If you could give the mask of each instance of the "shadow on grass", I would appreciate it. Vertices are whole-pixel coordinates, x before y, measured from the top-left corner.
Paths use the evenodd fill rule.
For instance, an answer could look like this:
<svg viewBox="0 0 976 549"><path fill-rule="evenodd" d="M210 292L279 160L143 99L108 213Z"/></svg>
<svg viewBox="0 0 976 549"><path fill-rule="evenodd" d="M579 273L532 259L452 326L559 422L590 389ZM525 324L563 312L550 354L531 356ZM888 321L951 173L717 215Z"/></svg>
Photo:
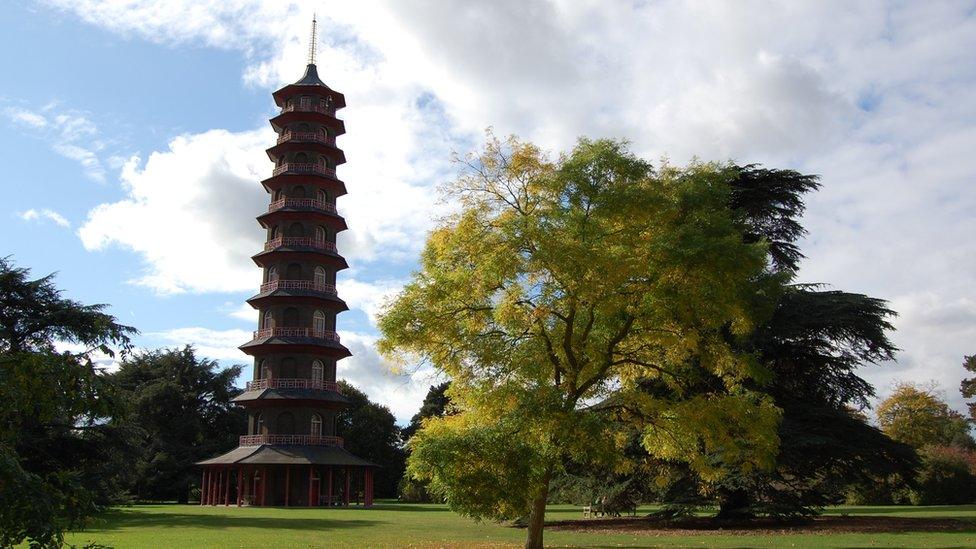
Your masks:
<svg viewBox="0 0 976 549"><path fill-rule="evenodd" d="M374 527L387 524L387 521L365 518L355 519L332 516L314 517L291 517L285 516L267 517L248 515L236 515L231 512L224 514L205 514L172 512L144 512L137 509L114 509L105 513L100 521L92 525L86 531L109 531L126 528L172 528L199 527L209 529L253 528L264 529L308 531L322 531L366 527Z"/></svg>
<svg viewBox="0 0 976 549"><path fill-rule="evenodd" d="M847 514L853 515L886 514L933 514L944 513L955 514L961 512L972 512L976 516L976 505L943 505L921 506L858 506L827 508L824 514L830 515Z"/></svg>

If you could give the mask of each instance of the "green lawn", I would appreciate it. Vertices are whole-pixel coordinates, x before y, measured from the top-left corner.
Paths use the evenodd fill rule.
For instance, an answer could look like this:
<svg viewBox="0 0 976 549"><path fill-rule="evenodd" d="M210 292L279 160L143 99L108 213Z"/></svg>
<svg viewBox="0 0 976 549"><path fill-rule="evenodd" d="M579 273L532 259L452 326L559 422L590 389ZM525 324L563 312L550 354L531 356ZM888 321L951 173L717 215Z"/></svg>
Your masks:
<svg viewBox="0 0 976 549"><path fill-rule="evenodd" d="M265 548L270 547L410 547L515 546L523 542L526 531L492 523L480 523L457 516L441 505L381 503L372 509L272 508L201 507L196 505L140 505L112 510L88 530L69 535L66 541L80 546L92 541L118 548L143 547L185 549L203 547ZM973 528L963 532L936 533L918 532L875 534L868 533L771 535L752 534L744 535L703 534L667 536L546 531L546 546L632 547L976 547L976 506L946 507L868 507L832 508L829 513L865 516L946 517L974 519ZM582 518L578 507L552 506L547 517L549 521Z"/></svg>

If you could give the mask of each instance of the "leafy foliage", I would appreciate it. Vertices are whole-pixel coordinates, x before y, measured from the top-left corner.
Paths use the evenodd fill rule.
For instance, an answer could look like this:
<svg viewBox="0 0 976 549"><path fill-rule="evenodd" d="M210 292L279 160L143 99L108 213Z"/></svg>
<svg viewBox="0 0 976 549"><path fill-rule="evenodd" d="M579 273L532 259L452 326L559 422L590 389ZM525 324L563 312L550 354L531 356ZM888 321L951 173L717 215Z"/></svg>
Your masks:
<svg viewBox="0 0 976 549"><path fill-rule="evenodd" d="M904 383L897 386L890 396L879 405L877 411L878 421L884 432L894 439L920 449L926 446L953 446L971 449L976 448L976 444L969 432L970 426L968 421L960 414L951 409L936 393L933 389L911 384Z"/></svg>
<svg viewBox="0 0 976 549"><path fill-rule="evenodd" d="M976 397L976 377L964 379L960 385L960 390L963 396L970 399ZM963 365L964 369L969 372L976 373L976 355L964 356ZM976 402L971 402L967 404L971 420L976 420Z"/></svg>
<svg viewBox="0 0 976 549"><path fill-rule="evenodd" d="M370 401L366 394L344 381L340 380L340 385L345 396L351 400L350 406L338 413L336 423L338 436L345 437L345 448L354 454L381 466L375 471L374 488L377 497L395 497L397 493L397 486L404 473L405 461L401 431L396 424L394 416L387 407Z"/></svg>
<svg viewBox="0 0 976 549"><path fill-rule="evenodd" d="M710 397L751 413L722 423L729 435L702 432L693 421L670 421L675 435L689 441L698 436L733 443L726 451L757 467L764 467L769 456L743 450L776 448L775 434L763 430L777 421L775 411L746 389L744 381L761 373L750 357L733 349L728 340L746 336L755 325L753 294L768 251L765 243L743 241L744 226L727 207L732 191L729 182L738 173L729 166L697 163L682 169L667 166L656 172L619 142L582 140L571 153L552 163L533 146L511 138L504 143L490 139L481 157L468 159L463 175L445 192L460 201L463 210L430 233L418 273L380 318L382 351L406 361L426 360L453 379L448 394L458 414L429 420L411 440L410 474L430 481L430 487L458 511L472 516L496 519L530 515L528 547L541 545L542 517L550 478L568 456L581 462L611 461L619 452L602 412L583 405L614 392L631 407L640 409L647 428L673 417L675 398L655 399L636 390L641 379L656 378L673 394L680 395L688 384L706 378L713 384ZM680 456L717 478L723 473L709 464L707 448L685 445L693 452ZM649 430L645 439L648 451L674 456L661 437Z"/></svg>
<svg viewBox="0 0 976 549"><path fill-rule="evenodd" d="M198 358L191 345L180 349L168 349L142 352L123 361L118 371L108 377L123 393L127 407L125 417L116 422L116 426L134 431L138 443L129 481L132 492L140 499L188 501L190 488L198 481L198 473L193 466L196 462L236 447L238 434L245 429L246 418L242 410L230 401L240 392L233 384L241 371L241 365L222 369L215 361Z"/></svg>
<svg viewBox="0 0 976 549"><path fill-rule="evenodd" d="M113 356L115 347L127 352L134 329L117 323L114 317L103 312L106 305L85 305L63 298L50 275L31 281L29 270L15 267L8 259L0 259L0 488L0 541L5 546L29 540L32 546L59 546L66 530L79 527L113 497L115 489L101 474L113 446L113 430L103 420L119 412L121 402L94 363L95 351ZM83 348L80 352L57 351L58 344Z"/></svg>

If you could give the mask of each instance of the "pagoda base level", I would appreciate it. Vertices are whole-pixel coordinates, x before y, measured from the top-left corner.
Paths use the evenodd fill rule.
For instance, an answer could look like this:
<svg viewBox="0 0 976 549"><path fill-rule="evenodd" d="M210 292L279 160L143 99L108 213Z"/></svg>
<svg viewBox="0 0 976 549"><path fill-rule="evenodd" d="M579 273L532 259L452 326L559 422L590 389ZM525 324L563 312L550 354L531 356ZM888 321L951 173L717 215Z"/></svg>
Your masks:
<svg viewBox="0 0 976 549"><path fill-rule="evenodd" d="M200 504L214 506L338 507L361 506L367 508L373 506L373 474L375 466L278 465L228 464L204 466L202 476Z"/></svg>

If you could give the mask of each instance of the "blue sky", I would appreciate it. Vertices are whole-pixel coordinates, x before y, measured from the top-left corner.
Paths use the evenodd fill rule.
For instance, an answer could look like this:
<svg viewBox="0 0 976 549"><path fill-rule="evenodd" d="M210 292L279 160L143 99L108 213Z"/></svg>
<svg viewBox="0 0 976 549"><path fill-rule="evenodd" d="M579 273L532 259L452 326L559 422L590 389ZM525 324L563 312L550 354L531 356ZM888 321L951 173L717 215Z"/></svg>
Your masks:
<svg viewBox="0 0 976 549"><path fill-rule="evenodd" d="M311 13L320 14L320 75L347 96L346 135L339 140L350 162L339 169L351 193L339 202L351 228L339 242L352 267L340 276L340 291L353 309L339 317L340 332L355 354L338 371L406 421L434 378L428 370L394 374L373 349L375 310L412 272L427 229L451 205L438 203L435 188L455 174L450 155L476 149L486 127L531 139L554 153L569 148L578 136L627 138L646 159L754 161L823 175L824 189L809 199L801 279L886 298L900 314L894 341L903 349L897 362L862 371L883 395L899 381L935 382L958 409L962 354L976 354L976 215L976 60L974 2L613 2L531 0L453 3L383 0L367 3L262 0L192 1L51 0L11 4L1 11L0 150L5 162L2 251L38 274L57 271L60 286L82 302L108 302L120 320L141 329L140 347L192 344L224 364L247 361L236 349L256 321L243 305L260 278L250 259L263 237L254 218L268 201L257 182L271 172L263 150L274 141L266 120L275 112L269 92L302 75Z"/></svg>

